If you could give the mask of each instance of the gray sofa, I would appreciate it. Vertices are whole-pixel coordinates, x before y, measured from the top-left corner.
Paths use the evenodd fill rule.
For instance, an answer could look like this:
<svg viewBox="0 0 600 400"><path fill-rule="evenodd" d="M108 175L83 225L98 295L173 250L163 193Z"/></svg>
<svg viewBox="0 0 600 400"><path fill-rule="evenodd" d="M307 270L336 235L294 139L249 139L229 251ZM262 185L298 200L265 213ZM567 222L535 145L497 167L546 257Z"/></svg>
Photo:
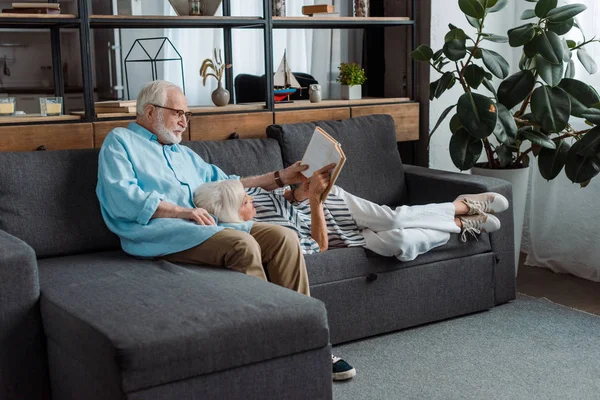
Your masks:
<svg viewBox="0 0 600 400"><path fill-rule="evenodd" d="M0 153L0 381L0 399L234 399L327 399L332 397L330 345L491 308L515 298L512 213L501 214L502 231L461 244L455 236L448 244L405 264L358 248L333 250L306 257L313 299L226 269L173 264L165 261L136 259L121 251L118 238L105 228L95 194L98 150ZM348 159L337 184L353 193L384 205L415 204L450 201L459 194L494 190L512 199L510 183L499 180L403 165L396 149L394 121L388 116L381 115L317 123L341 142ZM219 165L225 172L241 175L259 174L278 169L301 158L315 125L308 123L269 127L267 139L256 139L185 143L209 162Z"/></svg>

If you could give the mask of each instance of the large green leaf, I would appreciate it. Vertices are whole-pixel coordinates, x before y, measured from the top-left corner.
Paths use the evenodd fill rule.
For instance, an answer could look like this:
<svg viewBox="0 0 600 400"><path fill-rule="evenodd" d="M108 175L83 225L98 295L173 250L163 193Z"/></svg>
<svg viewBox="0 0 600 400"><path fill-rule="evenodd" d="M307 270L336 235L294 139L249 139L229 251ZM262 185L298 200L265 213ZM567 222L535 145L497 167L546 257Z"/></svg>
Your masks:
<svg viewBox="0 0 600 400"><path fill-rule="evenodd" d="M550 180L554 179L562 170L567 160L568 152L571 146L567 142L560 140L556 145L556 149L542 148L538 156L538 164L540 172L543 178Z"/></svg>
<svg viewBox="0 0 600 400"><path fill-rule="evenodd" d="M565 73L565 78L571 78L571 79L575 77L575 65L573 60L570 60L567 65Z"/></svg>
<svg viewBox="0 0 600 400"><path fill-rule="evenodd" d="M501 79L507 78L510 68L508 62L499 54L493 51L485 49L482 49L482 56L484 64L492 74Z"/></svg>
<svg viewBox="0 0 600 400"><path fill-rule="evenodd" d="M421 61L426 62L432 59L434 54L432 50L429 46L423 45L419 45L415 50L410 53L411 57L417 61Z"/></svg>
<svg viewBox="0 0 600 400"><path fill-rule="evenodd" d="M535 58L537 71L542 79L549 85L553 87L558 85L563 77L564 71L564 65L562 62L558 64L553 64L549 62L538 54Z"/></svg>
<svg viewBox="0 0 600 400"><path fill-rule="evenodd" d="M453 61L457 61L465 57L466 53L466 43L467 37L463 30L459 29L451 29L445 36L445 45L444 43L443 51L447 58Z"/></svg>
<svg viewBox="0 0 600 400"><path fill-rule="evenodd" d="M482 19L485 15L485 10L483 6L476 0L459 0L459 7L463 13L474 18Z"/></svg>
<svg viewBox="0 0 600 400"><path fill-rule="evenodd" d="M498 43L504 43L508 42L509 39L505 36L504 36L493 34L482 33L482 39L493 42Z"/></svg>
<svg viewBox="0 0 600 400"><path fill-rule="evenodd" d="M582 137L578 144L577 154L584 156L592 156L597 155L600 151L600 126L596 126L586 133Z"/></svg>
<svg viewBox="0 0 600 400"><path fill-rule="evenodd" d="M480 66L473 64L469 64L465 69L463 76L469 86L474 89L477 89L480 85L485 77L485 72Z"/></svg>
<svg viewBox="0 0 600 400"><path fill-rule="evenodd" d="M547 18L553 23L566 21L574 17L582 12L586 10L586 6L582 4L570 4L550 10L547 14Z"/></svg>
<svg viewBox="0 0 600 400"><path fill-rule="evenodd" d="M455 114L451 119L449 123L449 127L451 132L454 134L459 130L457 129L463 128L462 124L460 121L460 117L459 119L458 114Z"/></svg>
<svg viewBox="0 0 600 400"><path fill-rule="evenodd" d="M439 81L435 91L435 98L439 98L445 91L451 87L452 81L454 78L454 74L451 72L447 72L442 75L442 76Z"/></svg>
<svg viewBox="0 0 600 400"><path fill-rule="evenodd" d="M444 110L440 116L436 124L430 133L430 136L434 134L434 133L438 128L443 121L447 116L449 113L456 105L451 105Z"/></svg>
<svg viewBox="0 0 600 400"><path fill-rule="evenodd" d="M550 10L556 8L558 1L559 0L539 0L535 8L535 14L540 18L545 18Z"/></svg>
<svg viewBox="0 0 600 400"><path fill-rule="evenodd" d="M471 17L467 15L465 15L466 18L470 25L475 28L479 31L482 28L480 20L476 18Z"/></svg>
<svg viewBox="0 0 600 400"><path fill-rule="evenodd" d="M540 122L544 131L553 133L562 131L567 125L569 119L571 106L569 97L566 92L558 87L541 86L534 91L531 100L531 109L536 121Z"/></svg>
<svg viewBox="0 0 600 400"><path fill-rule="evenodd" d="M479 3L486 9L488 9L495 6L497 4L498 0L478 0Z"/></svg>
<svg viewBox="0 0 600 400"><path fill-rule="evenodd" d="M443 49L441 49L433 53L432 59L435 61L437 61L441 57L443 53Z"/></svg>
<svg viewBox="0 0 600 400"><path fill-rule="evenodd" d="M551 140L545 135L538 130L531 126L526 126L519 129L518 133L522 138L530 141L534 144L538 145L545 148L553 149L557 148L555 142Z"/></svg>
<svg viewBox="0 0 600 400"><path fill-rule="evenodd" d="M578 58L586 70L589 74L595 74L598 70L597 64L595 62L589 54L586 49L582 47L578 49L577 54Z"/></svg>
<svg viewBox="0 0 600 400"><path fill-rule="evenodd" d="M595 108L591 108L582 113L582 117L594 124L600 125L600 110Z"/></svg>
<svg viewBox="0 0 600 400"><path fill-rule="evenodd" d="M512 75L503 81L498 88L498 100L509 109L511 109L526 99L533 89L535 85L535 78L533 74L530 70L523 70Z"/></svg>
<svg viewBox="0 0 600 400"><path fill-rule="evenodd" d="M559 35L563 35L569 32L573 27L575 22L574 18L573 18L560 22L548 22L546 26L550 30Z"/></svg>
<svg viewBox="0 0 600 400"><path fill-rule="evenodd" d="M518 128L512 114L510 112L503 104L496 104L497 108L498 118L496 127L494 131L494 134L498 140L502 143L507 144L513 144L517 138L517 134Z"/></svg>
<svg viewBox="0 0 600 400"><path fill-rule="evenodd" d="M536 17L535 10L531 9L527 9L522 12L520 19L523 20L531 19Z"/></svg>
<svg viewBox="0 0 600 400"><path fill-rule="evenodd" d="M561 42L560 37L555 33L551 31L543 31L535 38L535 46L538 53L548 61L554 64L562 63L563 55L563 46Z"/></svg>
<svg viewBox="0 0 600 400"><path fill-rule="evenodd" d="M488 9L488 13L492 13L500 11L506 7L508 3L508 0L499 0L495 5Z"/></svg>
<svg viewBox="0 0 600 400"><path fill-rule="evenodd" d="M565 168L565 172L568 178L575 183L583 183L588 181L600 173L600 159L597 155L591 156L584 156L579 154L581 145L581 141L574 144L570 149L568 153L567 160Z"/></svg>
<svg viewBox="0 0 600 400"><path fill-rule="evenodd" d="M502 144L498 146L497 146L495 150L495 152L498 158L501 167L505 167L510 164L513 160L513 148L509 146Z"/></svg>
<svg viewBox="0 0 600 400"><path fill-rule="evenodd" d="M480 139L487 137L494 131L497 120L497 109L493 101L486 97L475 93L464 93L459 99L457 105L457 113L465 129L474 137Z"/></svg>
<svg viewBox="0 0 600 400"><path fill-rule="evenodd" d="M530 58L536 57L534 56L538 54L537 46L536 44L537 42L537 37L534 37L534 39L528 43L523 46L523 51L526 56Z"/></svg>
<svg viewBox="0 0 600 400"><path fill-rule="evenodd" d="M571 103L571 115L578 117L583 117L583 114L596 103L600 102L600 98L595 90L588 85L578 80L566 78L562 80L558 86L565 91L569 95Z"/></svg>
<svg viewBox="0 0 600 400"><path fill-rule="evenodd" d="M494 96L495 97L497 97L497 94L495 89L491 82L486 78L484 78L482 82L482 83L487 90L491 92Z"/></svg>
<svg viewBox="0 0 600 400"><path fill-rule="evenodd" d="M460 170L468 170L476 163L480 156L483 149L483 144L481 140L473 138L464 128L460 128L451 138L449 147L451 158L455 166Z"/></svg>
<svg viewBox="0 0 600 400"><path fill-rule="evenodd" d="M534 24L530 23L509 30L507 32L509 40L510 47L517 47L522 46L530 42L534 38L536 33Z"/></svg>

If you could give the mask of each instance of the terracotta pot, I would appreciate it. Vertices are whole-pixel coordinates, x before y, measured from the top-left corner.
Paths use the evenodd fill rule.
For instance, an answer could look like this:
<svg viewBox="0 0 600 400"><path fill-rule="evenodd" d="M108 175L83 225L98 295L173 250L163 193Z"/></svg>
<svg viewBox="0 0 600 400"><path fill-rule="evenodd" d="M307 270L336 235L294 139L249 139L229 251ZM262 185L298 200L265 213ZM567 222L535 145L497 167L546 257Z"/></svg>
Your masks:
<svg viewBox="0 0 600 400"><path fill-rule="evenodd" d="M217 106L225 106L229 104L230 97L230 93L227 89L223 88L222 83L223 82L219 81L218 88L213 91L212 94L212 99L213 103Z"/></svg>

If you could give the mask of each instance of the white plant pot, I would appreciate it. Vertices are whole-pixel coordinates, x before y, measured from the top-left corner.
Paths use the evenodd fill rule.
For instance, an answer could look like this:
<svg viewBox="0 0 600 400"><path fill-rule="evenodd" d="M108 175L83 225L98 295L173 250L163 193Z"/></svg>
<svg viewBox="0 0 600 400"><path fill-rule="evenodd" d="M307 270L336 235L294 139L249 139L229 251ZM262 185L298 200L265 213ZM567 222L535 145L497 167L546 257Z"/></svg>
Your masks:
<svg viewBox="0 0 600 400"><path fill-rule="evenodd" d="M510 169L490 169L474 167L470 170L472 174L497 178L505 180L512 184L513 198L511 206L513 212L514 222L515 270L515 276L517 275L524 218L524 213L526 205L530 168Z"/></svg>
<svg viewBox="0 0 600 400"><path fill-rule="evenodd" d="M357 100L362 98L362 86L360 85L356 85L350 86L346 85L342 85L342 99L345 100Z"/></svg>

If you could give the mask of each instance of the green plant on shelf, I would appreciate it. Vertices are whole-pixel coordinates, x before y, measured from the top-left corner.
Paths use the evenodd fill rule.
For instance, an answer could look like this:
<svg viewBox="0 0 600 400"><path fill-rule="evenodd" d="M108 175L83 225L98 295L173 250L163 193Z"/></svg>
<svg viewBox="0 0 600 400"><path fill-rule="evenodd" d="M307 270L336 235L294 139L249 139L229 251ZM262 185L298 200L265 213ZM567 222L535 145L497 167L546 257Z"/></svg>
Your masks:
<svg viewBox="0 0 600 400"><path fill-rule="evenodd" d="M593 87L575 78L575 55L589 74L597 73L597 66L584 47L600 40L586 38L575 17L586 10L585 4L570 4L557 7L558 0L526 0L533 5L522 13L521 19L529 22L508 30L506 37L485 31L487 16L504 8L509 0L458 0L458 4L469 24L476 29L476 38L471 38L462 29L450 24L443 48L435 52L427 46L421 45L410 54L414 60L430 63L432 68L441 74L440 78L430 84L430 100L436 99L458 82L464 92L453 105L445 109L430 134L430 138L444 119L456 108L448 126L452 134L450 142L450 154L455 166L463 171L473 167L484 150L488 160L481 167L493 169L506 169L527 167L530 153L537 157L541 175L548 180L554 179L563 169L570 180L585 187L600 171L600 97ZM519 71L509 76L509 64L500 54L482 47L486 42L507 43L511 47L521 49ZM581 130L574 129L570 122L570 117L583 118L589 127ZM563 36L575 28L580 31L581 41L566 40ZM492 82L493 78L501 80L497 92Z"/></svg>
<svg viewBox="0 0 600 400"><path fill-rule="evenodd" d="M367 79L365 75L365 71L359 65L355 63L341 63L338 68L339 72L339 76L337 77L336 82L349 86L362 85Z"/></svg>

